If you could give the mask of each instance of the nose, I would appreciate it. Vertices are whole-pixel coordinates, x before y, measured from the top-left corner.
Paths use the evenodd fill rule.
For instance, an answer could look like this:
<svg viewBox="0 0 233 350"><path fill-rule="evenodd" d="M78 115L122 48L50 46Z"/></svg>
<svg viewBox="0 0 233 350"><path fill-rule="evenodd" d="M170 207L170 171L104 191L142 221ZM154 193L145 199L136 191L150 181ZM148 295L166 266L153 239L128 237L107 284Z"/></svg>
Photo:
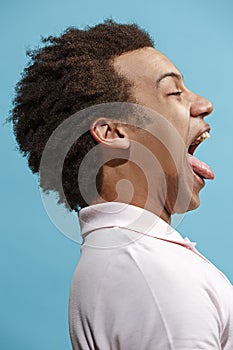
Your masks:
<svg viewBox="0 0 233 350"><path fill-rule="evenodd" d="M211 102L203 97L198 95L194 95L192 101L190 111L190 113L192 117L204 117L209 115L213 110L213 106Z"/></svg>

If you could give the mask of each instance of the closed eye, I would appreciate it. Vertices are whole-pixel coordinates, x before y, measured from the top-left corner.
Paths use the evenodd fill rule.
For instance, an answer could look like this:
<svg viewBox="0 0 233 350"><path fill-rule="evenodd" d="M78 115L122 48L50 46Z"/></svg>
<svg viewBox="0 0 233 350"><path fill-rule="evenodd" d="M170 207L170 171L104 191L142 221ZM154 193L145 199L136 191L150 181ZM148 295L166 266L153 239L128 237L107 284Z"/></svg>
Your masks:
<svg viewBox="0 0 233 350"><path fill-rule="evenodd" d="M182 91L175 91L177 92L172 92L166 95L171 96L172 95L179 96L184 92Z"/></svg>

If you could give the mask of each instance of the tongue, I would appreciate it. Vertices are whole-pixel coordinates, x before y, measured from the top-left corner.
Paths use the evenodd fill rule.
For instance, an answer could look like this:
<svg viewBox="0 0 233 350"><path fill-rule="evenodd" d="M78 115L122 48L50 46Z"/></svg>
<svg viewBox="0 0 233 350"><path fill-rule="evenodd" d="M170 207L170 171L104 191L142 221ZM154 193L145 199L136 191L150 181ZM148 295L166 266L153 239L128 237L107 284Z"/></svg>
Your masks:
<svg viewBox="0 0 233 350"><path fill-rule="evenodd" d="M201 161L195 157L188 153L188 160L190 165L195 173L202 178L209 179L214 179L214 174L210 167L205 163Z"/></svg>

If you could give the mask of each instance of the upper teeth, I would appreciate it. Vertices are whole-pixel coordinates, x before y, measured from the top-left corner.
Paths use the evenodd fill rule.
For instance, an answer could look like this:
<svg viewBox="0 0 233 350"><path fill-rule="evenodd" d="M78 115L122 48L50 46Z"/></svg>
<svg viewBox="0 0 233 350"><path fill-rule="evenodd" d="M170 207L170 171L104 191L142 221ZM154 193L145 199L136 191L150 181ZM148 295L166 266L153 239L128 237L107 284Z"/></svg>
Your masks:
<svg viewBox="0 0 233 350"><path fill-rule="evenodd" d="M203 132L200 136L196 138L194 142L191 143L192 146L196 145L202 142L210 137L210 135L208 131L204 131L206 132Z"/></svg>

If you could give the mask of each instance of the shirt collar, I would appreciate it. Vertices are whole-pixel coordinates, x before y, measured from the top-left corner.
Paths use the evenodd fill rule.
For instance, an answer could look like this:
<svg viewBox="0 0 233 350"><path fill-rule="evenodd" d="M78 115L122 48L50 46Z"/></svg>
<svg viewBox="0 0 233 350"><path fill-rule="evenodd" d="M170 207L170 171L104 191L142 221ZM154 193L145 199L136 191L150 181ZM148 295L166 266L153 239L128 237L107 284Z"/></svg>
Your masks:
<svg viewBox="0 0 233 350"><path fill-rule="evenodd" d="M176 230L155 214L151 212L133 205L117 202L109 202L105 203L97 204L83 208L80 212L79 215L82 237L85 238L90 233L94 231L109 227L109 228L118 227L127 229L145 235L180 244L189 248L194 248L196 243L190 242L188 238L183 238Z"/></svg>

